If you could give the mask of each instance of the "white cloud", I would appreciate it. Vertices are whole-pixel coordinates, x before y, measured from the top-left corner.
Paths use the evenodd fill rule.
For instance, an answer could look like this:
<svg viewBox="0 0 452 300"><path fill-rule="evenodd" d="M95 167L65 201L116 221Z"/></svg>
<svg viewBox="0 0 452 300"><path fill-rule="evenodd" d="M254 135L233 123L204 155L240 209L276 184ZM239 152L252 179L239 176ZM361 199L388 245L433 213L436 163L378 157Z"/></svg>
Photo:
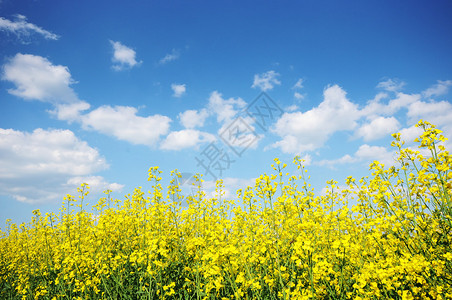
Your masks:
<svg viewBox="0 0 452 300"><path fill-rule="evenodd" d="M424 131L420 128L414 125L407 128L405 128L399 131L402 140L408 143L413 143L415 139L419 137L422 133Z"/></svg>
<svg viewBox="0 0 452 300"><path fill-rule="evenodd" d="M18 175L42 173L57 173L77 175L88 174L92 172L98 171L107 167L106 163L96 150L88 146L86 142L81 141L69 130L51 130L37 129L30 133L18 131L11 129L0 129L1 135L1 145L4 158L10 158L2 161L2 169L0 176L4 178L17 177ZM12 160L9 156L20 157L25 160L22 164L19 160ZM16 163L20 163L16 168L12 165Z"/></svg>
<svg viewBox="0 0 452 300"><path fill-rule="evenodd" d="M360 146L355 155L360 161L365 161L369 163L376 160L382 163L387 167L395 164L395 152L389 152L385 147L377 146L372 146L365 144Z"/></svg>
<svg viewBox="0 0 452 300"><path fill-rule="evenodd" d="M57 119L62 120L69 121L67 122L72 123L74 121L79 121L81 117L81 112L88 110L90 107L90 103L89 105L87 102L81 101L80 102L76 102L71 104L57 104L54 110L48 110L51 114L57 117Z"/></svg>
<svg viewBox="0 0 452 300"><path fill-rule="evenodd" d="M187 110L183 113L179 113L179 116L180 122L185 128L190 129L198 127L203 127L206 119L209 115L208 111L206 109L205 109L198 110Z"/></svg>
<svg viewBox="0 0 452 300"><path fill-rule="evenodd" d="M53 65L48 59L39 56L18 54L5 64L2 79L13 82L17 88L7 90L12 94L30 100L37 100L54 104L54 109L48 111L61 120L81 122L83 129L91 129L135 144L154 145L161 135L165 135L168 131L171 120L165 116L158 115L142 117L136 115L137 109L132 107L122 106L111 107L103 106L83 115L81 113L89 109L90 105L86 102L79 99L70 85L74 83L68 68L60 65Z"/></svg>
<svg viewBox="0 0 452 300"><path fill-rule="evenodd" d="M81 121L84 129L92 129L104 134L116 137L120 140L124 140L133 144L138 144L152 146L157 143L161 135L164 135L168 132L171 119L165 116L160 115L156 115L145 117L137 116L137 108L126 106L102 106L82 116Z"/></svg>
<svg viewBox="0 0 452 300"><path fill-rule="evenodd" d="M388 93L378 93L374 98L368 101L366 105L361 111L363 115L370 117L375 117L379 115L380 114L385 114L382 110L385 105L382 101L384 99L388 97Z"/></svg>
<svg viewBox="0 0 452 300"><path fill-rule="evenodd" d="M452 103L445 101L441 101L437 102L435 101L425 102L421 101L417 101L410 105L407 113L409 123L415 124L421 119L425 120L435 125L443 130L444 134L447 138L452 139Z"/></svg>
<svg viewBox="0 0 452 300"><path fill-rule="evenodd" d="M245 107L246 103L240 98L234 98L224 99L221 93L214 91L209 98L207 107L200 110L188 110L179 114L179 118L182 125L187 129L192 129L196 127L202 127L207 117L215 115L218 122L221 126L217 133L227 139L229 144L237 148L256 148L262 136L254 134L255 130L253 125L254 120L248 116L246 117L237 118L239 111ZM172 132L163 144L162 148L178 148L171 146L177 142L173 139L177 137L183 141L182 144L186 144L191 147L197 146L202 140L197 141L198 133L192 132L194 136L190 142L185 139L186 134L191 132L187 130L183 130L178 132ZM239 137L229 134L232 130L237 130L233 133L240 133Z"/></svg>
<svg viewBox="0 0 452 300"><path fill-rule="evenodd" d="M226 144L233 148L237 150L242 149L256 149L260 140L264 137L262 134L257 134L256 130L254 126L254 119L250 117L239 117L233 121L224 123L218 131L218 135L223 139Z"/></svg>
<svg viewBox="0 0 452 300"><path fill-rule="evenodd" d="M304 87L303 84L303 79L300 78L294 85L292 88L293 89L302 89Z"/></svg>
<svg viewBox="0 0 452 300"><path fill-rule="evenodd" d="M285 111L290 112L298 110L299 108L296 104L292 104L294 105L291 105L285 109Z"/></svg>
<svg viewBox="0 0 452 300"><path fill-rule="evenodd" d="M177 60L180 56L180 52L177 50L173 49L171 53L166 54L162 59L160 59L159 63L161 64L165 64L172 61Z"/></svg>
<svg viewBox="0 0 452 300"><path fill-rule="evenodd" d="M345 155L337 159L331 160L322 160L316 163L317 165L331 167L329 168L333 168L337 165L341 165L344 164L353 163L357 161L357 159L348 154Z"/></svg>
<svg viewBox="0 0 452 300"><path fill-rule="evenodd" d="M90 108L90 104L79 99L70 85L74 83L68 68L60 65L53 65L48 59L39 56L18 54L4 65L2 79L13 82L17 88L8 90L9 93L28 100L37 100L53 104L54 108L48 111L61 120L71 122L76 121L81 123L84 129L90 129L136 144L141 144L150 146L155 144L161 135L167 134L171 120L165 116L157 115L145 117L137 116L137 108L125 106L103 106L84 114L81 113Z"/></svg>
<svg viewBox="0 0 452 300"><path fill-rule="evenodd" d="M298 100L302 100L304 97L304 95L298 92L295 92L294 94L294 98Z"/></svg>
<svg viewBox="0 0 452 300"><path fill-rule="evenodd" d="M13 58L9 59L3 67L2 79L13 83L16 87L8 90L9 93L26 100L36 100L53 104L56 108L50 112L62 120L66 120L70 122L77 120L81 112L90 108L90 106L87 102L80 100L74 91L70 86L76 82L72 78L68 68L61 65L54 65L46 58L39 56L18 53Z"/></svg>
<svg viewBox="0 0 452 300"><path fill-rule="evenodd" d="M39 56L18 53L4 65L3 70L2 79L15 83L16 89L8 89L8 93L29 100L36 100L53 103L72 103L80 101L74 91L70 86L76 82L72 79L68 68L60 65L54 65L46 58Z"/></svg>
<svg viewBox="0 0 452 300"><path fill-rule="evenodd" d="M395 99L390 100L387 104L382 102L382 99L385 99L388 95L384 93L380 93L363 108L362 113L364 116L371 117L376 117L382 115L391 116L398 112L399 110L404 109L409 109L409 106L413 103L420 101L422 95L416 94L412 94L398 93Z"/></svg>
<svg viewBox="0 0 452 300"><path fill-rule="evenodd" d="M447 94L449 90L449 88L452 84L452 80L448 80L444 81L438 80L437 83L426 90L422 92L423 96L427 98L429 98L435 96L439 96Z"/></svg>
<svg viewBox="0 0 452 300"><path fill-rule="evenodd" d="M397 79L388 79L384 81L378 83L377 88L381 88L387 91L394 92L398 92L402 89L405 84L406 83Z"/></svg>
<svg viewBox="0 0 452 300"><path fill-rule="evenodd" d="M183 129L185 130L171 132L161 144L160 148L166 150L181 150L187 148L196 148L202 143L212 142L216 140L215 136L211 134L192 129Z"/></svg>
<svg viewBox="0 0 452 300"><path fill-rule="evenodd" d="M0 17L0 31L4 31L8 33L12 33L21 39L30 37L34 32L42 36L46 39L51 40L58 40L59 36L36 25L31 23L27 22L27 18L21 14L15 16L15 20L13 21ZM25 42L25 40L22 41Z"/></svg>
<svg viewBox="0 0 452 300"><path fill-rule="evenodd" d="M396 132L400 128L400 124L395 117L377 117L370 122L363 125L358 129L356 133L358 137L362 137L366 141L370 141L382 138Z"/></svg>
<svg viewBox="0 0 452 300"><path fill-rule="evenodd" d="M217 122L227 122L231 121L233 117L237 114L238 110L245 107L246 104L247 103L240 98L235 98L223 99L222 94L216 91L211 93L209 99L208 110L217 115Z"/></svg>
<svg viewBox="0 0 452 300"><path fill-rule="evenodd" d="M357 121L360 117L360 113L356 105L346 98L346 92L338 86L334 85L325 89L323 102L316 107L303 113L302 112L284 113L282 117L278 120L272 131L283 138L271 146L280 148L285 153L299 154L304 151L311 151L323 146L330 136L336 132L344 130L353 130L357 125Z"/></svg>
<svg viewBox="0 0 452 300"><path fill-rule="evenodd" d="M79 139L69 130L52 130L36 129L31 133L7 129L0 129L0 193L12 196L19 201L31 203L44 202L49 202L62 199L67 193L72 193L77 189L72 183L75 178L91 176L91 174L108 168L108 164L98 151ZM121 187L117 184L108 184L114 187ZM100 176L98 180L107 183Z"/></svg>
<svg viewBox="0 0 452 300"><path fill-rule="evenodd" d="M114 51L112 59L112 62L115 64L112 66L114 70L118 71L122 70L126 68L131 68L142 63L136 60L136 52L132 49L124 45L120 42L119 41L115 42L110 40L110 42L112 46Z"/></svg>
<svg viewBox="0 0 452 300"><path fill-rule="evenodd" d="M416 122L420 119L424 119L436 125L444 125L452 123L452 104L446 101L432 102L417 101L411 104L408 110L407 115L412 123Z"/></svg>
<svg viewBox="0 0 452 300"><path fill-rule="evenodd" d="M381 101L389 96L384 93L380 93L363 108L362 115L370 119L377 119L383 116L389 116L394 118L395 114L404 109L407 119L407 125L414 125L421 119L431 122L444 130L447 137L452 137L452 133L448 133L452 130L452 104L448 101L437 101L430 99L427 101L422 101L422 97L430 98L430 97L442 95L448 92L449 86L452 85L452 80L439 81L434 85L420 94L414 94L396 93L396 98L392 99L385 103ZM407 142L411 142L413 138L417 137L416 131L413 127L409 127L402 130L406 137L404 138ZM393 128L397 128L393 119L392 124ZM364 136L363 132L360 133Z"/></svg>
<svg viewBox="0 0 452 300"><path fill-rule="evenodd" d="M386 107L383 107L384 112L387 114L394 114L399 111L399 110L404 108L407 109L411 104L416 102L420 100L421 96L417 94L410 94L398 93L396 98L390 101Z"/></svg>
<svg viewBox="0 0 452 300"><path fill-rule="evenodd" d="M182 96L186 91L186 85L184 84L172 84L171 87L174 93L173 92L173 96L178 98Z"/></svg>
<svg viewBox="0 0 452 300"><path fill-rule="evenodd" d="M378 161L388 167L396 164L395 157L395 153L388 151L385 147L377 146L371 146L366 144L362 144L359 148L354 154L354 156L347 154L337 159L331 160L322 160L316 163L317 165L326 166L330 168L334 168L338 165L349 164L359 162L365 163L367 165L374 161Z"/></svg>
<svg viewBox="0 0 452 300"><path fill-rule="evenodd" d="M269 71L261 74L255 74L253 83L252 88L259 88L263 91L265 91L273 89L275 85L280 85L281 83L277 78L280 74L272 70Z"/></svg>
<svg viewBox="0 0 452 300"><path fill-rule="evenodd" d="M124 186L124 185L116 183L110 183L105 180L102 176L77 176L69 179L67 182L68 185L78 187L83 183L87 183L90 187L90 193L96 194L100 194L104 191L109 190L117 192L121 191Z"/></svg>

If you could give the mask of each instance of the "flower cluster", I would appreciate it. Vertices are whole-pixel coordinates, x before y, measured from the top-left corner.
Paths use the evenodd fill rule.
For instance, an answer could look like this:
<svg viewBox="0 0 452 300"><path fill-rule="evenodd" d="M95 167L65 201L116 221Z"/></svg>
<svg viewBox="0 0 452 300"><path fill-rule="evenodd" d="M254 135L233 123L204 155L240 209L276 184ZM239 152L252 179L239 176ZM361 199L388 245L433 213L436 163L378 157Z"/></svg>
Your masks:
<svg viewBox="0 0 452 300"><path fill-rule="evenodd" d="M165 190L162 186L161 171L155 166L148 171L152 189L147 195L140 187L122 201L111 199L111 190L88 212L83 203L89 188L85 183L80 187L78 199L68 194L59 213L43 215L37 210L29 224L17 225L7 221L5 231L0 231L0 298L5 299L342 299L452 299L452 157L441 144L445 139L431 123L421 121L417 124L425 130L418 140L419 150L405 148L398 133L392 146L397 147L399 167L386 168L376 160L370 167L371 175L359 180L349 177L346 182L347 189L339 188L337 182L329 180L326 194L317 197L311 187L302 161L297 156L294 161L299 173L292 175L286 172L287 165L276 159L273 165L274 174L260 176L254 185L238 191L236 199L224 199L222 180L217 181L217 198L208 198L201 187L202 177L196 177L197 192L187 197L183 196L179 183L180 175L176 170L171 173L172 179Z"/></svg>

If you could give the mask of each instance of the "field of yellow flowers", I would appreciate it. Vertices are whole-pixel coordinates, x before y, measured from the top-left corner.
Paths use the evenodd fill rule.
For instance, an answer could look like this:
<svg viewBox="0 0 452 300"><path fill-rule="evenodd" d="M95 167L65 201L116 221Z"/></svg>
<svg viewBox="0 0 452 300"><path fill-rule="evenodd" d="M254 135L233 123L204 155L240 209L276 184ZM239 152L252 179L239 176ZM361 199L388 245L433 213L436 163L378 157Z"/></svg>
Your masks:
<svg viewBox="0 0 452 300"><path fill-rule="evenodd" d="M110 190L94 207L94 213L84 206L89 187L83 184L77 197L68 195L59 213L43 215L37 210L30 224L17 225L9 222L0 234L0 299L452 299L452 157L441 144L445 139L431 123L420 121L417 125L425 130L418 140L419 151L404 147L399 134L394 134L393 146L398 150L397 167L386 168L376 161L370 165L371 175L360 180L348 177L346 189L339 189L336 181L329 181L326 195L316 196L310 186L302 161L295 157L298 173L291 175L285 172L286 165L275 159L273 175L261 175L253 186L237 192L237 199L209 198L201 188L202 178L197 178L198 190L195 195L184 197L178 184L180 175L173 170L171 183L164 190L158 167L148 170L152 188L148 195L139 188L122 201L110 199ZM217 193L222 194L222 181L217 181Z"/></svg>

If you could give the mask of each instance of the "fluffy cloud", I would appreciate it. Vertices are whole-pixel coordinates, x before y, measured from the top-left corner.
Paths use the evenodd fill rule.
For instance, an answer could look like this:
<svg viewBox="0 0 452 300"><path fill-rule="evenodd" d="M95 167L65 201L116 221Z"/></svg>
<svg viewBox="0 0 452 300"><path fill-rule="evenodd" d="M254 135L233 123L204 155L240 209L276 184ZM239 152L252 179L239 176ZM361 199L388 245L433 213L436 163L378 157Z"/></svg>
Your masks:
<svg viewBox="0 0 452 300"><path fill-rule="evenodd" d="M337 159L331 160L322 160L316 163L318 165L322 166L326 166L330 168L335 168L336 165L340 165L344 164L353 163L357 161L358 160L354 157L348 154L345 155Z"/></svg>
<svg viewBox="0 0 452 300"><path fill-rule="evenodd" d="M166 150L181 150L187 148L197 148L199 144L209 142L215 141L217 139L211 134L192 129L183 129L185 130L171 132L161 144L160 148Z"/></svg>
<svg viewBox="0 0 452 300"><path fill-rule="evenodd" d="M181 97L186 91L186 85L184 84L172 84L171 87L173 91L173 96L177 98Z"/></svg>
<svg viewBox="0 0 452 300"><path fill-rule="evenodd" d="M173 49L171 53L166 54L162 59L160 59L159 63L161 64L165 64L172 61L177 60L180 56L180 52L177 50Z"/></svg>
<svg viewBox="0 0 452 300"><path fill-rule="evenodd" d="M240 98L234 98L224 99L222 95L218 91L213 91L209 98L207 107L200 110L188 110L179 114L180 123L187 129L181 131L171 132L162 144L161 148L174 150L186 147L197 147L200 143L214 140L210 135L194 130L188 130L197 127L202 127L207 117L215 114L217 122L221 124L218 134L230 145L236 148L256 148L259 141L262 137L255 134L255 129L253 125L254 120L248 116L246 117L237 118L239 111L245 107L246 103ZM230 134L232 129L235 133L240 133L239 136ZM176 139L180 139L180 143Z"/></svg>
<svg viewBox="0 0 452 300"><path fill-rule="evenodd" d="M381 82L376 86L379 88L383 89L387 91L394 92L398 92L402 89L405 84L406 83L397 79L388 79L386 80Z"/></svg>
<svg viewBox="0 0 452 300"><path fill-rule="evenodd" d="M156 115L145 117L137 116L137 108L126 106L102 106L80 117L83 128L92 129L104 134L116 137L120 140L124 140L133 144L138 144L152 146L157 143L161 135L164 135L168 132L171 119L165 116L160 115Z"/></svg>
<svg viewBox="0 0 452 300"><path fill-rule="evenodd" d="M349 101L346 97L346 92L340 86L334 85L325 89L324 94L324 100L316 107L304 113L300 112L284 113L282 117L278 120L272 131L281 137L282 139L271 146L280 148L285 153L299 154L304 151L311 151L323 146L330 136L336 132L344 130L353 130L357 125L357 121L360 117L360 113L356 105Z"/></svg>
<svg viewBox="0 0 452 300"><path fill-rule="evenodd" d="M395 117L378 117L367 123L361 126L357 131L357 136L362 137L366 141L370 141L378 139L386 136L396 132L400 128L400 124Z"/></svg>
<svg viewBox="0 0 452 300"><path fill-rule="evenodd" d="M71 77L71 75L67 67L59 65L54 65L46 58L39 56L18 53L4 65L3 70L2 79L12 82L17 87L14 89L8 89L8 93L29 100L36 100L53 103L71 103L79 101L78 97L70 86L75 82Z"/></svg>
<svg viewBox="0 0 452 300"><path fill-rule="evenodd" d="M136 52L132 49L122 44L121 42L117 41L110 41L114 51L112 59L113 65L113 69L118 71L122 70L126 68L131 68L142 63L136 60Z"/></svg>
<svg viewBox="0 0 452 300"><path fill-rule="evenodd" d="M179 116L180 122L185 128L190 129L197 127L203 127L206 119L209 115L208 111L206 109L205 109L198 110L188 110L182 113L179 113Z"/></svg>
<svg viewBox="0 0 452 300"><path fill-rule="evenodd" d="M360 161L364 161L368 163L376 160L382 163L386 166L394 165L396 163L395 158L395 153L388 151L385 147L377 146L372 146L365 144L361 145L355 154L355 157Z"/></svg>
<svg viewBox="0 0 452 300"><path fill-rule="evenodd" d="M26 100L36 100L53 104L56 107L51 112L61 120L73 121L79 118L81 112L90 108L90 106L87 102L80 100L74 91L70 86L76 82L72 78L68 68L61 65L54 65L46 58L39 56L18 53L3 66L2 79L13 83L16 87L8 90L9 93Z"/></svg>
<svg viewBox="0 0 452 300"><path fill-rule="evenodd" d="M187 110L183 112L178 115L180 122L186 129L192 129L198 127L203 127L206 119L210 116L215 115L218 123L219 123L223 126L227 123L231 122L236 115L246 106L246 102L239 98L234 98L224 99L221 93L215 91L210 94L208 101L207 107L199 110Z"/></svg>
<svg viewBox="0 0 452 300"><path fill-rule="evenodd" d="M58 40L59 36L36 25L31 23L27 22L27 18L21 14L15 16L15 20L13 21L0 17L0 31L5 31L3 32L11 33L15 35L24 42L26 42L26 39L35 33L40 35L46 39L51 40Z"/></svg>
<svg viewBox="0 0 452 300"><path fill-rule="evenodd" d="M79 121L81 116L82 112L87 110L91 107L90 106L87 102L81 101L82 102L78 102L70 104L57 104L53 110L49 110L47 111L58 118L56 119L62 120L69 121L67 122L72 123L74 121Z"/></svg>
<svg viewBox="0 0 452 300"><path fill-rule="evenodd" d="M253 83L252 88L259 88L263 91L265 91L273 89L275 85L280 85L281 83L277 78L280 74L272 70L269 71L261 74L255 74Z"/></svg>
<svg viewBox="0 0 452 300"><path fill-rule="evenodd" d="M423 96L427 98L444 95L448 93L449 89L449 88L452 84L452 80L443 81L439 80L438 79L437 83L426 90L422 92Z"/></svg>
<svg viewBox="0 0 452 300"><path fill-rule="evenodd" d="M395 157L395 153L388 151L385 147L377 146L371 146L366 144L362 144L356 152L352 155L347 154L337 159L333 160L322 160L316 163L318 165L334 168L338 165L348 164L352 163L361 162L367 165L376 160L383 164L387 167L396 164Z"/></svg>
<svg viewBox="0 0 452 300"><path fill-rule="evenodd" d="M74 180L80 177L92 176L91 174L108 168L106 161L97 151L85 142L80 140L69 130L52 130L36 129L31 133L7 129L0 129L0 189L1 193L12 196L19 201L32 203L53 201L57 199L61 200L66 193L73 193L75 189ZM98 176L98 183L120 189L120 184L110 184Z"/></svg>
<svg viewBox="0 0 452 300"><path fill-rule="evenodd" d="M18 131L11 129L0 129L1 137L0 143L3 155L3 158L9 158L2 161L2 170L0 174L3 178L14 177L19 177L25 174L50 173L56 173L78 175L88 174L103 169L107 167L105 160L99 154L96 150L88 146L86 142L81 141L69 130L49 130L37 129L30 133ZM14 157L19 157L23 159L10 159ZM19 163L16 167L12 165Z"/></svg>
<svg viewBox="0 0 452 300"><path fill-rule="evenodd" d="M410 105L420 101L422 97L418 94L413 94L397 93L396 98L392 99L387 103L383 103L382 100L388 97L388 95L384 93L379 93L373 100L369 101L367 105L362 109L362 115L371 118L376 117L382 115L389 116L393 115L402 109L409 109Z"/></svg>
<svg viewBox="0 0 452 300"><path fill-rule="evenodd" d="M421 119L428 121L433 124L440 128L444 131L444 134L447 138L452 139L452 103L445 101L437 101L439 102L432 101L426 102L422 101L418 101L413 103L409 106L407 114L409 123L414 125Z"/></svg>
<svg viewBox="0 0 452 300"><path fill-rule="evenodd" d="M408 143L413 143L415 139L419 137L422 133L422 128L419 128L414 125L407 128L405 128L399 131L402 140Z"/></svg>
<svg viewBox="0 0 452 300"><path fill-rule="evenodd" d="M380 93L361 110L362 115L372 120L379 120L380 126L372 128L376 130L375 134L384 133L378 130L383 130L384 125L388 126L387 131L398 128L395 119L395 114L402 112L406 113L407 121L407 125L412 126L402 129L404 137L402 136L407 142L412 140L418 136L419 130L414 129L413 125L417 123L420 119L426 120L445 130L448 137L452 137L452 134L448 133L452 130L452 104L448 101L436 101L430 98L436 96L443 95L447 93L450 85L452 85L452 79L445 81L439 81L428 89L419 94L409 94L398 92L395 98L385 102L383 101L389 96L385 93ZM370 124L365 124L358 130L357 134L365 137L369 137L371 133L371 129ZM382 117L387 116L386 120L391 122L384 124ZM429 100L423 101L423 97Z"/></svg>
<svg viewBox="0 0 452 300"><path fill-rule="evenodd" d="M68 68L60 65L53 65L48 59L39 56L18 54L4 65L2 79L10 81L15 84L16 88L7 90L9 93L28 100L37 100L54 104L54 109L49 111L59 119L71 122L76 121L81 123L84 129L91 129L135 144L154 145L161 135L165 135L168 131L171 120L167 117L159 115L145 117L137 116L137 109L132 107L124 106L111 107L107 106L100 107L88 113L81 114L91 108L87 102L80 100L70 85L74 83Z"/></svg>
<svg viewBox="0 0 452 300"><path fill-rule="evenodd" d="M411 104L408 109L407 115L412 123L417 122L420 118L425 119L433 123L437 123L434 125L441 125L450 124L452 121L452 104L446 101L432 102L417 101Z"/></svg>
<svg viewBox="0 0 452 300"><path fill-rule="evenodd" d="M257 134L256 130L254 126L254 119L250 117L240 117L233 120L232 122L224 123L218 131L218 133L221 138L228 146L233 148L237 155L241 155L245 149L256 149L260 140L263 138L263 134Z"/></svg>
<svg viewBox="0 0 452 300"><path fill-rule="evenodd" d="M17 88L8 90L9 93L28 100L37 100L52 103L55 107L50 112L60 120L73 121L79 121L85 129L93 129L105 134L112 135L119 139L138 144L152 145L158 140L159 136L167 133L169 126L170 119L159 115L144 118L136 115L137 109L130 107L101 107L84 115L80 113L87 110L91 105L79 99L70 85L74 83L68 68L60 65L54 65L45 58L39 56L18 54L4 66L2 79L13 82Z"/></svg>
<svg viewBox="0 0 452 300"><path fill-rule="evenodd" d="M227 122L231 121L234 116L238 113L238 109L244 108L247 103L240 98L234 99L235 98L223 99L222 94L214 90L209 97L208 110L217 115L217 122Z"/></svg>
<svg viewBox="0 0 452 300"><path fill-rule="evenodd" d="M392 100L390 100L387 106L383 106L382 108L382 112L387 114L390 115L394 114L400 110L400 109L404 109L408 108L411 104L419 101L421 97L417 94L410 94L398 93L396 98Z"/></svg>

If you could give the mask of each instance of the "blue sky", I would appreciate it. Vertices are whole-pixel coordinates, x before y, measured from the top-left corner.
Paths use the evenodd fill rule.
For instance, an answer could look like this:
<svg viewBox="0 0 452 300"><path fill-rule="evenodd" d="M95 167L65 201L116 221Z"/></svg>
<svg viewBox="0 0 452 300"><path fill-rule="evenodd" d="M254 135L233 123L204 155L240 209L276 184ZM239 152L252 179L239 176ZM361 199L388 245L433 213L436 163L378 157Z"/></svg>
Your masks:
<svg viewBox="0 0 452 300"><path fill-rule="evenodd" d="M452 41L450 37L452 4L448 1L368 1L127 1L47 1L1 0L0 8L0 225L8 218L18 223L30 220L32 209L40 208L45 212L58 210L66 193L76 194L76 188L83 181L93 186L88 202L94 204L105 189L113 189L113 197L121 199L139 185L148 190L147 169L159 165L168 183L170 170L177 169L188 177L194 173L205 173L205 189L212 190L214 176L224 180L228 196L234 197L235 189L251 184L261 173L273 171L270 166L276 156L289 165L296 154L304 158L314 187L319 194L327 180L334 179L343 184L346 176L360 177L367 174L368 164L375 159L391 165L395 154L390 146L390 133L399 132L410 142L418 133L413 126L421 118L434 123L452 137L452 108L450 88L452 84ZM209 173L202 165L210 166Z"/></svg>

